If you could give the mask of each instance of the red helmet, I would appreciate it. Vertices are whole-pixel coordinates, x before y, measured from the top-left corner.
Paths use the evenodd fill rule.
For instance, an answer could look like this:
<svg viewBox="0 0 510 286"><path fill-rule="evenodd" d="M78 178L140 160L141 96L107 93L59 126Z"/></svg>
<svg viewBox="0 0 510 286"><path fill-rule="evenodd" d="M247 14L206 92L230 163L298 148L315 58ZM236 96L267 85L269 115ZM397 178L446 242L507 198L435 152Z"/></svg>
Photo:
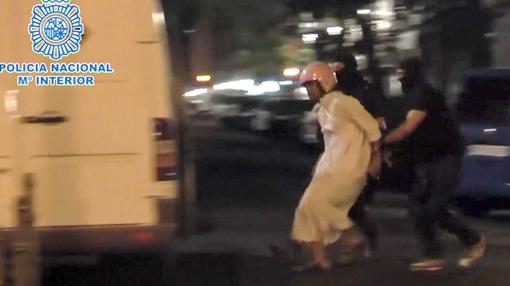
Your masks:
<svg viewBox="0 0 510 286"><path fill-rule="evenodd" d="M329 92L336 86L337 82L333 69L326 63L322 62L314 62L306 66L301 74L299 82L301 86L302 85L308 82L314 81L318 82L325 92Z"/></svg>

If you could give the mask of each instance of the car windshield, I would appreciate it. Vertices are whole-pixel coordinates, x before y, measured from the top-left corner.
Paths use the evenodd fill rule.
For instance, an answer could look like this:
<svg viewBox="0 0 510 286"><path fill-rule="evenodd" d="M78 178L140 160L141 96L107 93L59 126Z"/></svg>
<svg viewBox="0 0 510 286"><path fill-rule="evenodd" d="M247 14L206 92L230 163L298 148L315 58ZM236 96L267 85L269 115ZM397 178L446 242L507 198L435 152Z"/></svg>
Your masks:
<svg viewBox="0 0 510 286"><path fill-rule="evenodd" d="M462 121L473 123L510 124L510 77L481 77L468 79L466 85L466 89L459 99L459 114Z"/></svg>

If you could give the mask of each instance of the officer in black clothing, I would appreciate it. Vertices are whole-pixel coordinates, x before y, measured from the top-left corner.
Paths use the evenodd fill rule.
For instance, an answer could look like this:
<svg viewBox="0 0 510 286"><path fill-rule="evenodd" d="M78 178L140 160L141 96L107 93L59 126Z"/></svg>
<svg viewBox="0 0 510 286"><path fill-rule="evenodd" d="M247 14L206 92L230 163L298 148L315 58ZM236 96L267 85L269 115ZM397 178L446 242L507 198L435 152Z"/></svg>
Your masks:
<svg viewBox="0 0 510 286"><path fill-rule="evenodd" d="M382 111L382 96L381 92L376 90L375 86L370 84L366 81L358 70L358 65L355 57L351 54L343 54L341 53L336 56L334 66L338 84L338 89L343 93L357 98L371 115L379 121L383 127L384 119Z"/></svg>
<svg viewBox="0 0 510 286"><path fill-rule="evenodd" d="M375 88L368 83L357 69L358 65L354 55L339 53L336 57L333 66L337 79L337 88L345 94L357 98L365 108L380 124L382 130L386 129L384 122L384 118L382 115L382 98L380 93L376 92ZM367 185L361 193L358 199L349 212L349 216L366 236L368 240L368 248L365 249L365 257L371 257L377 246L377 230L375 222L368 216L367 206L372 199L377 180L369 175ZM344 263L352 262L353 254L346 251L342 259Z"/></svg>
<svg viewBox="0 0 510 286"><path fill-rule="evenodd" d="M410 209L415 225L418 237L422 247L423 259L411 264L409 268L413 271L432 271L441 270L444 266L443 252L437 232L438 227L444 229L456 236L465 247L465 254L458 260L458 267L469 268L480 258L484 255L486 244L484 236L459 220L456 215L449 210L449 203L460 181L462 173L463 145L461 135L457 125L450 114L442 94L426 83L420 58L412 58L403 62L401 67L403 74L401 80L403 93L411 103L405 121L397 128L388 134L383 140L384 144L391 144L407 140L407 156L412 163L413 179L413 185L410 195Z"/></svg>

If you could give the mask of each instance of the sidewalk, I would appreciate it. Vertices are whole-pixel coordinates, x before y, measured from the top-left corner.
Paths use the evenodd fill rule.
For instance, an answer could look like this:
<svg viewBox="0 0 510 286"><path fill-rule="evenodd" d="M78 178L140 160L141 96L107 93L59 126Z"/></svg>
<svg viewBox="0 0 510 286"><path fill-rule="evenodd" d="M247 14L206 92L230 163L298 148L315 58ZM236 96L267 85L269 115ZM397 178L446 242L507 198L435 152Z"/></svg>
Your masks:
<svg viewBox="0 0 510 286"><path fill-rule="evenodd" d="M452 236L445 235L443 238L451 251L447 257L449 265L446 270L436 273L413 273L408 270L408 264L417 256L417 246L412 231L412 227L407 218L405 209L393 207L376 207L373 211L379 222L381 234L381 247L377 259L366 261L360 261L349 267L337 268L330 273L291 273L289 265L273 258L269 249L272 244L283 245L287 239L293 214L292 210L250 209L227 209L209 213L217 228L211 232L193 237L178 243L173 248L179 255L178 266L182 275L177 285L223 285L308 286L343 285L370 286L419 285L508 286L510 278L510 245L507 240L509 229L504 226L496 228L490 223L476 222L477 227L495 234L494 240L489 233L489 249L486 257L473 269L466 272L455 267L455 262L462 249Z"/></svg>

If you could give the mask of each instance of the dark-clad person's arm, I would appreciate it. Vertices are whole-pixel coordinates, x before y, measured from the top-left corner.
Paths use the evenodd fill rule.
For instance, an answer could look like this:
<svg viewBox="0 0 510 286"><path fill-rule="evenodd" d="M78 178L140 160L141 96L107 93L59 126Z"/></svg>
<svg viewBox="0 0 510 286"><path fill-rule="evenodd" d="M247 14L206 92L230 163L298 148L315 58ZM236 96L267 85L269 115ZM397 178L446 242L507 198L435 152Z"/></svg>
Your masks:
<svg viewBox="0 0 510 286"><path fill-rule="evenodd" d="M390 144L394 143L399 142L405 139L414 132L427 116L427 112L420 110L413 110L415 109L409 111L404 122L400 126L389 133L384 139L384 144Z"/></svg>

